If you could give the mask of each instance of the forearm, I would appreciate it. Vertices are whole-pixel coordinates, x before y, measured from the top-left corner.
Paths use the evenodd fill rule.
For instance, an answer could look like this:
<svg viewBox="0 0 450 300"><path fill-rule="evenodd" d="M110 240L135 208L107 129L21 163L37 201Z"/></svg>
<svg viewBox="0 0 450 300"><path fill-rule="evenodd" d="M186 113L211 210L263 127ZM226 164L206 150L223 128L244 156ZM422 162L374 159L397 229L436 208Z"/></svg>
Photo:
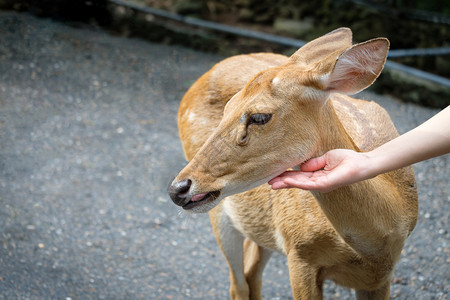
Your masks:
<svg viewBox="0 0 450 300"><path fill-rule="evenodd" d="M433 117L421 125L389 142L367 153L370 162L368 166L367 177L373 177L379 174L401 168L428 159L445 154L450 152L450 106Z"/></svg>
<svg viewBox="0 0 450 300"><path fill-rule="evenodd" d="M450 106L418 127L371 151L363 153L350 150L340 149L330 150L322 156L312 159L302 164L301 171L288 171L269 181L274 189L294 187L298 188L323 192L328 192L339 187L374 177L380 174L410 165L423 160L445 154L450 152Z"/></svg>

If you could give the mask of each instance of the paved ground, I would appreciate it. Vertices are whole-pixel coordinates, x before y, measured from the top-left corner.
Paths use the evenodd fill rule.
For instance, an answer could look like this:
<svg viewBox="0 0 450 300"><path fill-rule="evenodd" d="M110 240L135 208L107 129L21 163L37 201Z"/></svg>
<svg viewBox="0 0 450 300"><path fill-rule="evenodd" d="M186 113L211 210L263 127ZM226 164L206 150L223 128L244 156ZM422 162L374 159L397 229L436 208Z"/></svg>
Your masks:
<svg viewBox="0 0 450 300"><path fill-rule="evenodd" d="M179 101L189 85L199 76L221 58L179 47L172 47L112 36L95 28L74 28L24 14L0 11L0 299L227 299L228 277L226 264L216 244L206 215L187 216L179 211L168 199L166 188L170 180L185 163L177 136L176 113ZM449 155L415 165L420 195L420 217L417 227L408 241L396 270L391 296L397 299L447 299L449 292ZM402 133L434 115L435 110L402 103L390 98L366 93L364 97L373 98L387 108ZM265 271L264 299L291 299L285 258L275 255ZM348 299L351 291L326 283L326 299Z"/></svg>

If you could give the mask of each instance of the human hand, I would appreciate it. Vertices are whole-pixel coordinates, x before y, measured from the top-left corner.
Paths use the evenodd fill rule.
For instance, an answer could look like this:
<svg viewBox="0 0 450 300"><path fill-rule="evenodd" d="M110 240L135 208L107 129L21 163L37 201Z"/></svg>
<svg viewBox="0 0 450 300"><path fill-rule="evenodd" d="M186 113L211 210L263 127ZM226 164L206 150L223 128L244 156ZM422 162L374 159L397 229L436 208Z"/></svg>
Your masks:
<svg viewBox="0 0 450 300"><path fill-rule="evenodd" d="M313 190L323 192L329 192L339 187L351 184L371 177L365 168L369 165L369 157L364 153L360 153L350 150L340 149L336 149L327 152L322 156L308 160L300 166L301 171L287 171L272 179L268 182L274 190L285 188L298 188L306 190Z"/></svg>

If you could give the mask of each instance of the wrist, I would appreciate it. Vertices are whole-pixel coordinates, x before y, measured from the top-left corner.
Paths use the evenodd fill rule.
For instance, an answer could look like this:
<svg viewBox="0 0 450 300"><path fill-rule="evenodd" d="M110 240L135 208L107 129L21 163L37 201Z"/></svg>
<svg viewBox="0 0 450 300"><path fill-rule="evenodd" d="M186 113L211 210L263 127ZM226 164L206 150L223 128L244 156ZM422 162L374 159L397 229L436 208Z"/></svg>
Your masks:
<svg viewBox="0 0 450 300"><path fill-rule="evenodd" d="M361 153L363 158L360 163L361 163L361 165L359 169L361 170L361 176L363 180L368 179L375 177L383 172L382 166L385 165L381 160L383 160L381 158L375 150L371 150L373 151L362 153Z"/></svg>

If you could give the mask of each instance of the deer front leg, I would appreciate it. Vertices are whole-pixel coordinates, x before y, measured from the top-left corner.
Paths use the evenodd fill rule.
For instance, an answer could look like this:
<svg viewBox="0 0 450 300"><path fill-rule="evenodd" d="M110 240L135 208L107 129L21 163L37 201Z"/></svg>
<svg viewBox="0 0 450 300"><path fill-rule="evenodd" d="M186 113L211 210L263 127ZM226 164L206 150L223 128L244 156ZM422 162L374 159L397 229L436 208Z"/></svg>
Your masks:
<svg viewBox="0 0 450 300"><path fill-rule="evenodd" d="M287 254L288 261L288 265L291 287L294 300L323 300L322 289L323 280L319 276L319 270L310 265L299 257L297 251L293 250Z"/></svg>
<svg viewBox="0 0 450 300"><path fill-rule="evenodd" d="M244 243L244 272L246 280L250 290L250 295L249 299L254 300L258 300L262 298L261 292L262 280L262 275L265 267L271 256L272 252L271 250L264 248L247 238Z"/></svg>
<svg viewBox="0 0 450 300"><path fill-rule="evenodd" d="M250 292L244 273L244 264L243 247L244 237L233 225L229 217L222 211L220 206L211 211L210 218L215 236L219 246L228 264L230 273L230 298L233 300L248 300Z"/></svg>

